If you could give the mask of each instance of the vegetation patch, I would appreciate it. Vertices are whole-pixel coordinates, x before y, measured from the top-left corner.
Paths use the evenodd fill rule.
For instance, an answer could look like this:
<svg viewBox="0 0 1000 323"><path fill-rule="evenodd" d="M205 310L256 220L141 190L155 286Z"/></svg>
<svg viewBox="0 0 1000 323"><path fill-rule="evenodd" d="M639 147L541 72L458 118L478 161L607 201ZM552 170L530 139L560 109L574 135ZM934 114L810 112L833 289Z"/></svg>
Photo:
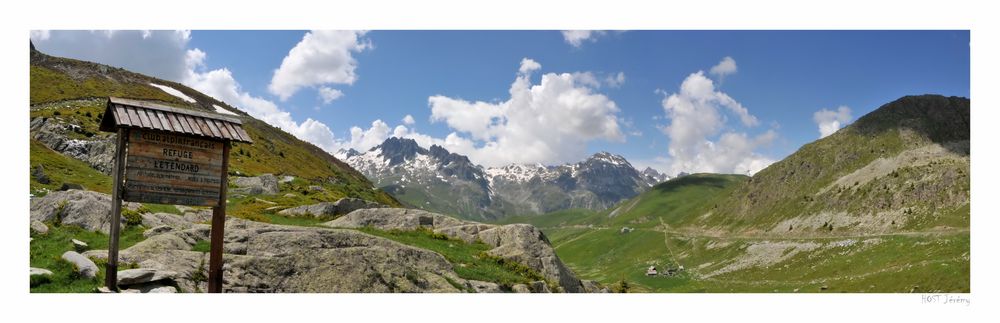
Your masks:
<svg viewBox="0 0 1000 323"><path fill-rule="evenodd" d="M76 239L87 243L91 250L107 249L109 241L109 236L99 232L87 231L79 227L70 225L58 226L49 224L49 230L46 234L42 235L32 233L30 245L30 267L44 268L54 272L48 279L37 278L32 280L30 292L60 292L83 293L94 292L96 288L103 285L106 261L100 260L94 260L100 269L96 278L90 279L78 277L73 265L61 259L62 254L73 249L72 239ZM142 234L144 227L127 227L122 229L119 239L120 249L128 248L145 239ZM134 264L121 263L118 269L127 269L134 266Z"/></svg>

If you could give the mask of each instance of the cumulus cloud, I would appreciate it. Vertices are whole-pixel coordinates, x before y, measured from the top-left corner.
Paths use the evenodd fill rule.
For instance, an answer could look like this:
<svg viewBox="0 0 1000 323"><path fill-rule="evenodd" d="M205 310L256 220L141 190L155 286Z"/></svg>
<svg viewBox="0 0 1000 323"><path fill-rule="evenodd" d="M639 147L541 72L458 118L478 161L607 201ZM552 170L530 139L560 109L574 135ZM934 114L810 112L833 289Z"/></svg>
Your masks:
<svg viewBox="0 0 1000 323"><path fill-rule="evenodd" d="M179 80L185 75L185 56L190 38L190 31L146 31L136 30L102 31L59 30L55 31L34 30L30 34L32 42L39 51L52 55L102 63L169 80Z"/></svg>
<svg viewBox="0 0 1000 323"><path fill-rule="evenodd" d="M753 174L775 161L756 152L758 148L768 145L778 136L772 129L755 137L736 131L727 124L726 112L738 117L744 127L754 127L759 123L756 117L738 102L725 93L717 90L712 80L704 76L702 70L689 75L682 83L679 92L668 95L663 91L657 91L665 95L662 106L669 123L660 130L669 137L669 164L664 167L669 174L703 172Z"/></svg>
<svg viewBox="0 0 1000 323"><path fill-rule="evenodd" d="M619 107L604 94L596 93L592 73L550 73L542 75L540 84L531 84L530 72L540 69L541 65L530 59L523 59L519 69L519 73L509 89L510 99L497 103L478 101L472 102L440 95L431 96L428 100L432 122L443 122L454 131L443 140L421 139L439 144L452 151L467 155L474 161L485 166L496 166L514 163L540 163L551 164L575 161L585 156L587 143L594 140L625 141L618 122Z"/></svg>
<svg viewBox="0 0 1000 323"><path fill-rule="evenodd" d="M813 120L817 124L821 139L834 133L842 127L852 119L850 107L844 106L839 106L836 111L825 109L825 108L815 112L813 116Z"/></svg>
<svg viewBox="0 0 1000 323"><path fill-rule="evenodd" d="M415 120L413 116L408 114L402 120L402 122L406 125L411 125L415 124Z"/></svg>
<svg viewBox="0 0 1000 323"><path fill-rule="evenodd" d="M578 48L582 46L585 41L596 41L596 38L604 34L604 31L578 30L570 30L566 31L561 31L564 41L574 47Z"/></svg>
<svg viewBox="0 0 1000 323"><path fill-rule="evenodd" d="M605 83L610 87L615 88L621 87L625 81L625 74L622 72L618 72L620 73L608 75L605 79Z"/></svg>
<svg viewBox="0 0 1000 323"><path fill-rule="evenodd" d="M721 60L718 64L712 67L709 72L710 74L718 77L721 79L728 75L733 74L737 72L737 66L735 60L727 56Z"/></svg>
<svg viewBox="0 0 1000 323"><path fill-rule="evenodd" d="M319 87L318 92L319 96L326 105L337 99L343 96L343 92L339 90L332 88L323 86L325 87Z"/></svg>
<svg viewBox="0 0 1000 323"><path fill-rule="evenodd" d="M290 50L288 54L283 60L279 68L275 70L268 88L271 93L277 95L282 101L286 100L302 88L334 84L353 84L357 78L355 71L357 64L353 54L372 48L371 43L364 37L365 31L343 31L324 30L308 32L298 44Z"/></svg>
<svg viewBox="0 0 1000 323"><path fill-rule="evenodd" d="M49 54L91 61L114 66L120 66L130 70L182 83L192 88L242 110L305 141L312 143L332 153L347 141L338 141L328 126L314 119L296 122L288 111L283 110L274 102L243 90L231 71L226 68L206 70L207 53L197 48L187 48L192 35L187 31L32 31L30 36L37 49Z"/></svg>

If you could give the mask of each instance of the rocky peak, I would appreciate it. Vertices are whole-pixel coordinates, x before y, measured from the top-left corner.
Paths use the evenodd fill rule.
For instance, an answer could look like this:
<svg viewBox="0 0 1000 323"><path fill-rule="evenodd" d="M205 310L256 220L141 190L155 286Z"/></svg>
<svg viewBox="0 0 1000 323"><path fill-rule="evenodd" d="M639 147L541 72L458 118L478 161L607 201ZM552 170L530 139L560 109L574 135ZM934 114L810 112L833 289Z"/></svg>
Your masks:
<svg viewBox="0 0 1000 323"><path fill-rule="evenodd" d="M412 139L394 137L390 137L381 144L371 149L371 151L380 150L384 159L388 160L390 166L401 164L409 159L413 159L418 154L426 155L429 154L428 150L421 147Z"/></svg>
<svg viewBox="0 0 1000 323"><path fill-rule="evenodd" d="M595 154L590 157L586 160L581 163L582 164L590 166L601 165L605 165L615 167L620 167L627 166L628 168L632 168L631 164L622 156L602 151Z"/></svg>

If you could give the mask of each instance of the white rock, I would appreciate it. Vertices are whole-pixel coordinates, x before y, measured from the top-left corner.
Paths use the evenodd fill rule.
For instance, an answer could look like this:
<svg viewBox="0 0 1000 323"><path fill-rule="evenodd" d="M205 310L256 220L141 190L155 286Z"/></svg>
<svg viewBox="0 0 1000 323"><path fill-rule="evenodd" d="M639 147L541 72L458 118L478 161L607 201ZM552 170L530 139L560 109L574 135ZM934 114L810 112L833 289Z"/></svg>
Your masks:
<svg viewBox="0 0 1000 323"><path fill-rule="evenodd" d="M51 275L53 274L49 269L31 267L30 270L30 276L41 275Z"/></svg>
<svg viewBox="0 0 1000 323"><path fill-rule="evenodd" d="M74 251L68 251L63 254L61 258L69 262L75 266L76 270L82 277L89 278L95 278L99 269L95 263L89 259L78 253Z"/></svg>

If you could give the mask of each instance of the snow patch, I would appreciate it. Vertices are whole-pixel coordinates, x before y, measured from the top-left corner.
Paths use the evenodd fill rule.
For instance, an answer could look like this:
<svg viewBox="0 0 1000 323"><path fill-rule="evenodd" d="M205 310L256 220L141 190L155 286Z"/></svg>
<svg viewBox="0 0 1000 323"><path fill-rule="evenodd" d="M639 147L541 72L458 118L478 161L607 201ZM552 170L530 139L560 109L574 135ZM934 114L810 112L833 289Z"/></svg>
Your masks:
<svg viewBox="0 0 1000 323"><path fill-rule="evenodd" d="M169 94L191 103L196 103L196 100L186 95L182 92L171 87L164 85L157 84L153 83L149 83L149 85L156 87Z"/></svg>
<svg viewBox="0 0 1000 323"><path fill-rule="evenodd" d="M216 112L222 114L227 114L237 116L237 114L233 112L218 105L214 104L213 105L213 106Z"/></svg>

